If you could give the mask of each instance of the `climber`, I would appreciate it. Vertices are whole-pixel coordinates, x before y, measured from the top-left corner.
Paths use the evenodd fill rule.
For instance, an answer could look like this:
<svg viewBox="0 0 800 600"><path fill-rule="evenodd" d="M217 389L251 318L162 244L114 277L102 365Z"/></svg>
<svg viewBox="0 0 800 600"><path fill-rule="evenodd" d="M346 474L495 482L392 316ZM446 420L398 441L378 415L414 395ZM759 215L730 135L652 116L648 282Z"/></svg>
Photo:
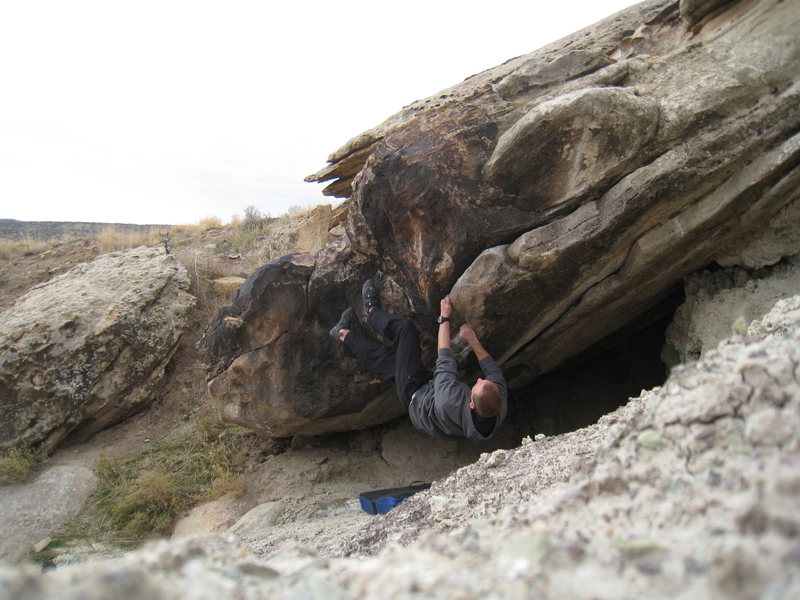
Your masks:
<svg viewBox="0 0 800 600"><path fill-rule="evenodd" d="M458 334L472 349L486 378L479 378L471 388L457 378L457 365L450 346L450 319L453 308L449 296L441 299L438 336L438 356L434 373L426 370L422 364L418 332L410 320L387 312L378 305L377 288L372 280L367 280L362 287L362 299L369 326L392 342L391 348L352 330L353 308L349 307L343 312L339 321L330 331L331 336L343 343L347 350L371 371L385 379L395 378L397 394L408 410L410 418L415 427L423 430L438 438L448 440L463 438L485 440L491 438L507 415L507 388L501 369L481 344L473 328L467 324L462 325Z"/></svg>

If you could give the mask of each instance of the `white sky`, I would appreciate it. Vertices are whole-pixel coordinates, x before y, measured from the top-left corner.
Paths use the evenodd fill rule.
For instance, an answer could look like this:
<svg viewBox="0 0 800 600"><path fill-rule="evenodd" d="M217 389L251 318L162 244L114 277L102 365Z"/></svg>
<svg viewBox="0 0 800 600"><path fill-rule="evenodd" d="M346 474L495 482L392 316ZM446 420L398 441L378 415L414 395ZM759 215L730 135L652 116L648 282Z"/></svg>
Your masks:
<svg viewBox="0 0 800 600"><path fill-rule="evenodd" d="M634 0L563 0L559 2L440 0L390 2L353 0L299 2L171 0L10 0L0 5L0 219L150 223L191 223L212 215L227 221L250 204L276 217L295 205L306 206L332 201L321 194L323 185L304 183L303 178L324 166L327 156L357 134L376 125L412 101L431 95L481 71L538 48L633 4Z"/></svg>

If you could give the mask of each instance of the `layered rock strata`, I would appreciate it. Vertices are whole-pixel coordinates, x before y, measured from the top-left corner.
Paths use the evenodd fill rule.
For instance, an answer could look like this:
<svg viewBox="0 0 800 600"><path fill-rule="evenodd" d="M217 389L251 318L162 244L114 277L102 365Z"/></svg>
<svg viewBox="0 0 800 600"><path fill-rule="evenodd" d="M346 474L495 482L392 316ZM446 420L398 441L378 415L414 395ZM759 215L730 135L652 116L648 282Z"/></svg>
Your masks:
<svg viewBox="0 0 800 600"><path fill-rule="evenodd" d="M358 294L364 277L377 278L385 307L415 319L428 357L432 352L439 299L450 292L460 318L468 320L503 367L510 385L520 387L655 307L680 284L684 276L719 260L731 266L750 259L734 249L764 235L768 223L780 228L783 214L792 214L800 193L800 5L797 0L750 0L707 2L650 0L528 55L511 60L407 108L343 146L311 181L333 181L325 193L351 198L343 236L335 238L307 261L306 272L295 281L298 309L282 322L281 336L259 335L267 326L257 317L229 330L228 342L211 346L232 348L240 337L250 339L248 355L212 351L212 394L226 415L253 415L235 422L283 435L359 427L393 417L398 411L363 411L391 387L379 387L325 335L346 305L359 308ZM796 252L796 223L775 239L771 262ZM258 378L258 386L242 383L241 393L229 382ZM309 410L331 402L341 407Z"/></svg>

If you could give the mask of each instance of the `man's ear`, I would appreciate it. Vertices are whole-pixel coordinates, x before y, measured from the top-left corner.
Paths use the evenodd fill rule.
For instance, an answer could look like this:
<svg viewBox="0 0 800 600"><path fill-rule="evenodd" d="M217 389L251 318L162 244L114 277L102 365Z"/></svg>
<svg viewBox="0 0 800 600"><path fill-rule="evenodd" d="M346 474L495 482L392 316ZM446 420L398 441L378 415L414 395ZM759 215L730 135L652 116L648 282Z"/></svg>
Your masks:
<svg viewBox="0 0 800 600"><path fill-rule="evenodd" d="M469 406L471 410L473 410L475 409L475 405L474 400L470 399L470 401Z"/></svg>

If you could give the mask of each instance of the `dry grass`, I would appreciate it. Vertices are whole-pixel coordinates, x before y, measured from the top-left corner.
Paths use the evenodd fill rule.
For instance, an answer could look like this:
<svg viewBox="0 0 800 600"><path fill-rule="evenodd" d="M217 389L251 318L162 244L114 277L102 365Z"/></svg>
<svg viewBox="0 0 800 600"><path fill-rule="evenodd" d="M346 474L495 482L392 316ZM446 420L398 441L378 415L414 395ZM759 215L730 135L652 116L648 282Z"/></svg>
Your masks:
<svg viewBox="0 0 800 600"><path fill-rule="evenodd" d="M198 237L212 229L220 229L224 227L222 220L215 216L209 216L200 220L193 224L185 224L175 225L170 229L177 234L193 237Z"/></svg>
<svg viewBox="0 0 800 600"><path fill-rule="evenodd" d="M207 216L197 222L196 226L203 229L204 231L208 231L209 229L220 228L224 226L221 219L215 216Z"/></svg>
<svg viewBox="0 0 800 600"><path fill-rule="evenodd" d="M113 225L109 225L94 235L66 235L55 238L43 238L28 236L21 238L0 238L0 259L8 260L25 256L35 255L50 249L59 244L75 241L81 239L86 239L95 244L100 252L104 253L142 246L152 246L161 244L161 236L165 233L154 228L146 231L127 230Z"/></svg>
<svg viewBox="0 0 800 600"><path fill-rule="evenodd" d="M226 228L225 236L216 242L216 251L227 253L248 253L260 247L270 236L271 225L277 220L268 214L263 213L253 206L249 206L245 209L243 217L235 215L230 225Z"/></svg>
<svg viewBox="0 0 800 600"><path fill-rule="evenodd" d="M32 255L38 254L48 249L61 240L51 240L37 239L30 237L19 239L0 239L0 259L7 260Z"/></svg>
<svg viewBox="0 0 800 600"><path fill-rule="evenodd" d="M237 427L222 424L211 410L204 410L194 414L192 432L174 441L160 443L128 459L101 457L96 470L100 484L92 506L56 536L62 546L75 539L90 539L112 535L121 545L134 544L153 535L169 535L177 518L195 505L216 499L227 493L239 495L245 491L241 475L247 466L249 454L258 452L262 442L253 432Z"/></svg>
<svg viewBox="0 0 800 600"><path fill-rule="evenodd" d="M195 247L179 248L176 252L177 259L186 267L191 279L191 292L198 300L197 309L199 318L208 319L221 306L228 304L229 298L225 295L221 295L214 289L213 280L229 276L246 276L242 269L250 269L249 265L243 265L242 260L233 260L223 256L204 253Z"/></svg>
<svg viewBox="0 0 800 600"><path fill-rule="evenodd" d="M315 209L317 205L293 205L286 210L285 217L295 218L302 217L308 215L311 211Z"/></svg>
<svg viewBox="0 0 800 600"><path fill-rule="evenodd" d="M208 491L199 498L200 502L208 502L216 500L225 495L230 495L237 498L241 496L245 490L245 486L244 479L240 476L230 474L226 474L220 479L216 481Z"/></svg>
<svg viewBox="0 0 800 600"><path fill-rule="evenodd" d="M94 236L94 240L99 250L104 253L143 246L153 246L160 244L160 237L163 232L154 229L147 231L128 231L120 229L112 225L104 229Z"/></svg>
<svg viewBox="0 0 800 600"><path fill-rule="evenodd" d="M116 491L118 496L111 501L108 512L111 523L123 536L137 537L150 533L168 535L179 509L179 499L175 477L162 471L155 470L140 472L135 479L125 481ZM109 474L106 467L105 476Z"/></svg>
<svg viewBox="0 0 800 600"><path fill-rule="evenodd" d="M36 467L42 463L42 458L29 451L12 448L6 452L4 457L0 459L0 485L8 485L23 482L33 473Z"/></svg>

